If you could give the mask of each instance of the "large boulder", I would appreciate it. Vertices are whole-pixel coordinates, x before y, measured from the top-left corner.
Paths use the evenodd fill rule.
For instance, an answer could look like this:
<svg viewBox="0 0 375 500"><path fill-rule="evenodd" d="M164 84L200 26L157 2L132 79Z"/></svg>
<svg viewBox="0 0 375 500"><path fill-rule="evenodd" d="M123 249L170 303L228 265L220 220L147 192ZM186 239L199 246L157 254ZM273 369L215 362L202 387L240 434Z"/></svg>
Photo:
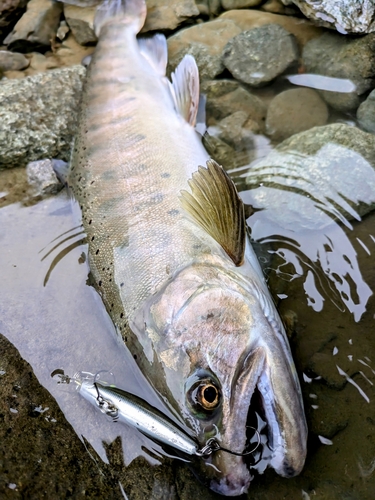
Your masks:
<svg viewBox="0 0 375 500"><path fill-rule="evenodd" d="M70 155L71 143L76 127L77 110L79 106L82 84L86 70L82 65L54 70L18 80L3 80L0 84L0 168L23 166L30 161L58 157L64 160L68 160Z"/></svg>
<svg viewBox="0 0 375 500"><path fill-rule="evenodd" d="M342 34L353 33L363 34L375 31L375 6L373 1L363 0L320 0L316 1L306 0L281 0L286 5L294 4L300 8L304 15L318 24L327 27L335 29Z"/></svg>

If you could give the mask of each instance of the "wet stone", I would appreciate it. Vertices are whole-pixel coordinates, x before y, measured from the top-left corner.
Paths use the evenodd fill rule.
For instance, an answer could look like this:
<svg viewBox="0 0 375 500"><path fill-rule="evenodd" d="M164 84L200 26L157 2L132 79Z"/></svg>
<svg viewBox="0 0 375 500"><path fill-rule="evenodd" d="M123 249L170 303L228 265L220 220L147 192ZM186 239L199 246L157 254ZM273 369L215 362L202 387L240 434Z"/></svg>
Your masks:
<svg viewBox="0 0 375 500"><path fill-rule="evenodd" d="M16 71L24 69L29 65L29 60L22 54L8 51L0 50L0 71Z"/></svg>
<svg viewBox="0 0 375 500"><path fill-rule="evenodd" d="M4 43L7 44L9 49L24 52L29 52L36 49L45 50L51 46L51 42L55 37L60 21L62 9L62 3L51 0L30 0L27 6L27 11L18 22L11 33L5 38Z"/></svg>
<svg viewBox="0 0 375 500"><path fill-rule="evenodd" d="M350 38L334 33L325 33L324 35L307 43L303 51L302 58L306 73L310 73L348 80L355 84L356 88L353 92L347 93L321 90L319 92L323 98L329 105L338 110L344 112L349 112L357 109L362 100L361 96L375 87L375 35L368 35L364 37L356 38Z"/></svg>
<svg viewBox="0 0 375 500"><path fill-rule="evenodd" d="M289 67L298 60L298 51L296 42L294 36L278 25L274 24L270 24L244 32L233 38L228 42L223 51L222 60L225 66L237 80L255 87L259 87L263 86L271 81L281 74Z"/></svg>
<svg viewBox="0 0 375 500"><path fill-rule="evenodd" d="M329 115L327 106L315 90L304 88L293 89L282 92L275 97L269 105L266 120L266 133L275 140L283 140L297 133L302 132L316 126L326 125Z"/></svg>
<svg viewBox="0 0 375 500"><path fill-rule="evenodd" d="M355 33L360 34L369 33L375 31L375 6L373 2L354 0L337 0L333 2L332 0L321 0L318 2L313 2L309 0L282 0L285 5L293 3L300 9L305 16L313 20L319 25L336 29L340 34Z"/></svg>
<svg viewBox="0 0 375 500"><path fill-rule="evenodd" d="M196 0L196 4L199 11L199 14L203 16L210 16L208 17L216 16L218 15L221 9L221 4L220 0Z"/></svg>
<svg viewBox="0 0 375 500"><path fill-rule="evenodd" d="M226 43L233 37L241 33L241 29L234 23L229 20L219 19L217 20L200 24L182 30L168 39L168 46L169 62L168 66L170 71L175 68L186 54L192 55L195 59L198 67L201 80L210 79L214 78L224 71L224 67L220 57Z"/></svg>
<svg viewBox="0 0 375 500"><path fill-rule="evenodd" d="M53 160L47 159L37 161L28 163L26 168L29 184L33 189L35 196L41 196L51 194L55 194L63 188L63 184L57 178L53 168Z"/></svg>
<svg viewBox="0 0 375 500"><path fill-rule="evenodd" d="M375 89L369 95L365 101L360 105L357 111L357 118L360 125L362 129L368 132L375 133Z"/></svg>

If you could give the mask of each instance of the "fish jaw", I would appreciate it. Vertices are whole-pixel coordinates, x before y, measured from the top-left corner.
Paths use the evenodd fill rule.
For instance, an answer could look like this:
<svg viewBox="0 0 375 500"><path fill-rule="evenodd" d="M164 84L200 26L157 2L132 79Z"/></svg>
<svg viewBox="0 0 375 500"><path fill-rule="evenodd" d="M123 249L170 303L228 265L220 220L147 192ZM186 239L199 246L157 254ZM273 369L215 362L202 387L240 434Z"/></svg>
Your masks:
<svg viewBox="0 0 375 500"><path fill-rule="evenodd" d="M234 266L232 271L216 265L200 264L186 267L158 293L149 300L133 327L141 336L146 331L156 358L164 370L164 383L169 388L168 398L192 434L196 437L202 448L213 435L222 448L241 454L248 449L248 419L252 411L259 411L253 405L252 399L256 388L261 396L262 413L267 421L269 447L274 451L268 465L284 476L289 477L299 473L303 466L306 453L306 425L300 389L285 333L269 296L265 295L264 288L236 274ZM197 464L202 476L207 478L209 487L219 493L229 496L239 495L247 491L251 481L251 475L244 458L224 451L219 451ZM195 399L194 392L202 380L217 387L220 394L220 404L211 411L203 411ZM163 393L163 388L157 387L158 392Z"/></svg>

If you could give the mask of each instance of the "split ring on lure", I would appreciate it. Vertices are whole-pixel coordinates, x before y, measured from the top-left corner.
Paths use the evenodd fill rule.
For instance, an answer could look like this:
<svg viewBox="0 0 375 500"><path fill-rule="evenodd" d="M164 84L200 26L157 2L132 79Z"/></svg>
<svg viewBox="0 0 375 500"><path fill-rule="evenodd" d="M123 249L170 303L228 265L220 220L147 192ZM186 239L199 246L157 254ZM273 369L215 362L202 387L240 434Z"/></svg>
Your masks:
<svg viewBox="0 0 375 500"><path fill-rule="evenodd" d="M111 417L114 422L122 422L135 428L151 439L174 448L186 454L206 458L216 452L220 451L239 456L247 456L255 452L259 446L261 441L259 433L255 428L251 427L256 433L258 441L252 449L244 452L237 452L221 447L219 443L215 437L209 438L203 447L199 448L198 443L164 414L141 398L114 386L98 381L99 373L95 375L87 372L81 372L72 378L64 374L64 370L55 370L50 376L58 375L62 384L68 384L74 380L81 395L92 403L97 405L102 412Z"/></svg>

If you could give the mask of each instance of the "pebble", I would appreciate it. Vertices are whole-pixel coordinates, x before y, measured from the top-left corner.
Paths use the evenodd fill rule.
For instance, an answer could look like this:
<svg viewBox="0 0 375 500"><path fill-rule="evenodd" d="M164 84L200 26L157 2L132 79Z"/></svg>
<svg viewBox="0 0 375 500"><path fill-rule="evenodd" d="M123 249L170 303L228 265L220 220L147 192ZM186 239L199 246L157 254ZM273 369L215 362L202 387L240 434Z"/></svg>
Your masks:
<svg viewBox="0 0 375 500"><path fill-rule="evenodd" d="M44 159L39 161L29 162L26 167L28 182L34 192L34 196L41 196L51 194L55 194L63 188L63 184L58 179L53 169L53 160L49 159Z"/></svg>
<svg viewBox="0 0 375 500"><path fill-rule="evenodd" d="M4 71L18 71L27 68L29 64L29 61L23 54L19 53L2 50L0 50L0 70Z"/></svg>
<svg viewBox="0 0 375 500"><path fill-rule="evenodd" d="M94 19L96 10L96 6L84 8L73 5L64 4L64 15L66 22L77 42L81 45L85 45L98 41L94 31Z"/></svg>
<svg viewBox="0 0 375 500"><path fill-rule="evenodd" d="M229 41L223 50L222 61L225 66L237 80L255 87L259 87L263 86L271 81L281 74L289 67L298 60L298 51L296 42L294 36L277 24L270 24L261 27L246 31L236 36Z"/></svg>
<svg viewBox="0 0 375 500"><path fill-rule="evenodd" d="M357 111L357 117L359 124L364 131L370 132L375 134L375 89L369 95L365 101L360 105Z"/></svg>
<svg viewBox="0 0 375 500"><path fill-rule="evenodd" d="M201 89L202 93L206 95L207 100L206 104L207 118L208 125L214 125L219 121L238 111L245 112L248 117L251 117L251 120L256 123L260 130L264 130L264 125L266 114L266 107L262 100L243 88L236 82L232 80L220 80L218 81L211 81L203 82Z"/></svg>
<svg viewBox="0 0 375 500"><path fill-rule="evenodd" d="M232 20L219 19L187 28L180 31L168 39L169 66L169 70L174 69L186 54L190 54L195 57L199 70L201 80L211 79L219 75L225 70L221 58L221 54L227 42L233 37L241 33L241 30Z"/></svg>
<svg viewBox="0 0 375 500"><path fill-rule="evenodd" d="M179 26L182 23L199 15L199 10L194 0L147 0L147 16L145 24L142 30L144 32L159 30L173 30Z"/></svg>
<svg viewBox="0 0 375 500"><path fill-rule="evenodd" d="M375 35L373 34L358 38L350 38L334 33L325 33L324 35L307 43L303 51L302 58L306 73L310 73L348 80L355 84L356 90L349 93L319 90L320 94L327 103L335 109L344 112L351 112L356 110L360 104L362 100L360 96L367 92L375 87Z"/></svg>
<svg viewBox="0 0 375 500"><path fill-rule="evenodd" d="M317 3L310 0L282 0L285 5L289 5L292 1L301 10L304 15L322 26L336 29L341 34L353 33L362 34L369 33L375 31L375 6L373 1L345 0L319 0Z"/></svg>
<svg viewBox="0 0 375 500"><path fill-rule="evenodd" d="M15 26L13 30L6 38L4 42L8 47L8 49L15 50L22 52L29 52L36 49L40 49L44 50L51 45L51 41L54 39L60 22L60 18L62 10L62 3L51 0L30 0L27 5L27 10Z"/></svg>
<svg viewBox="0 0 375 500"><path fill-rule="evenodd" d="M271 102L268 108L266 120L266 131L269 136L276 141L285 139L295 134L309 129L316 126L326 125L329 115L327 106L318 93L313 90L305 88L298 88L284 91L277 95Z"/></svg>

